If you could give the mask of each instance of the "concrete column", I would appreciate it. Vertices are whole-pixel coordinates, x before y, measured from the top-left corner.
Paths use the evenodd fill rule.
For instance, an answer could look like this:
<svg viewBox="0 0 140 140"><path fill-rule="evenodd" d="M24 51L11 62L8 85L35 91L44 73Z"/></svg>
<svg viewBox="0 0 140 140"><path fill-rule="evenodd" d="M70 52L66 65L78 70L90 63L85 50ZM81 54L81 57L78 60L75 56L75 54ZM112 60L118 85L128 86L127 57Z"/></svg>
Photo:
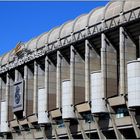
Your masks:
<svg viewBox="0 0 140 140"><path fill-rule="evenodd" d="M56 75L56 107L59 108L61 107L61 95L62 97L61 92L61 67L62 63L61 65L62 61L62 57L59 51L57 51L57 62Z"/></svg>
<svg viewBox="0 0 140 140"><path fill-rule="evenodd" d="M46 107L46 111L48 111L48 96L49 92L48 94L49 84L49 61L48 56L46 56L45 61L45 87L44 85L45 89L45 93L46 97L45 95Z"/></svg>
<svg viewBox="0 0 140 140"><path fill-rule="evenodd" d="M18 80L18 75L19 73L17 69L15 69L15 82L14 80L15 84ZM14 119L16 119L16 115L14 113Z"/></svg>
<svg viewBox="0 0 140 140"><path fill-rule="evenodd" d="M2 78L0 76L0 113L1 111L1 106L2 94L3 93L2 90ZM0 124L1 122L1 114L0 116Z"/></svg>
<svg viewBox="0 0 140 140"><path fill-rule="evenodd" d="M18 80L18 71L19 70L15 69L15 82L19 81Z"/></svg>
<svg viewBox="0 0 140 140"><path fill-rule="evenodd" d="M26 64L24 67L24 107L23 116L26 116L27 111L26 108L27 97L28 91L28 67Z"/></svg>
<svg viewBox="0 0 140 140"><path fill-rule="evenodd" d="M89 101L90 99L90 52L89 41L87 40L85 40L85 101Z"/></svg>
<svg viewBox="0 0 140 140"><path fill-rule="evenodd" d="M106 51L108 51L106 49L105 36L103 33L101 36L101 68L102 78L102 82L101 86L103 94L105 94L102 96L106 97L107 95L107 85L106 87L107 83L107 55Z"/></svg>
<svg viewBox="0 0 140 140"><path fill-rule="evenodd" d="M36 105L37 101L37 97L38 87L38 65L36 61L34 61L34 87L33 100L33 113L36 113L37 111L37 103Z"/></svg>
<svg viewBox="0 0 140 140"><path fill-rule="evenodd" d="M72 91L70 91L72 95L73 103L74 105L74 91L75 93L74 89L75 83L74 84L75 80L75 73L74 75L75 71L75 53L76 53L74 48L75 47L71 45L70 52L70 90Z"/></svg>
<svg viewBox="0 0 140 140"><path fill-rule="evenodd" d="M120 51L120 75L119 88L120 86L119 93L122 94L126 94L127 92L127 62L129 61L136 60L136 46L132 39L129 37L129 33L128 35L127 32L122 28L124 27L120 27L120 49L119 47Z"/></svg>
<svg viewBox="0 0 140 140"><path fill-rule="evenodd" d="M2 98L2 78L0 76L0 94L1 92L0 97L0 101Z"/></svg>
<svg viewBox="0 0 140 140"><path fill-rule="evenodd" d="M120 27L120 89L119 93L121 94L125 94L125 38L123 34L123 30L124 31L122 27Z"/></svg>
<svg viewBox="0 0 140 140"><path fill-rule="evenodd" d="M10 89L10 77L8 73L6 75L6 91L4 92L6 92L5 96L6 106L6 112L7 110L6 114L6 118L8 122L8 104L9 96L8 96Z"/></svg>
<svg viewBox="0 0 140 140"><path fill-rule="evenodd" d="M14 85L13 87L14 83L14 79L12 79L11 75L10 77L9 81L10 79L9 86L9 90L8 99L9 97L8 102L8 109L9 107L8 112L8 121L13 119L14 118L13 109L13 99Z"/></svg>
<svg viewBox="0 0 140 140"><path fill-rule="evenodd" d="M138 56L140 59L140 35L139 38L139 56Z"/></svg>
<svg viewBox="0 0 140 140"><path fill-rule="evenodd" d="M15 82L17 82L23 80L23 79L22 75L18 69L15 69Z"/></svg>
<svg viewBox="0 0 140 140"><path fill-rule="evenodd" d="M102 79L102 86L103 92L102 90L103 95L103 99L105 97L111 97L117 95L117 54L116 50L110 42L105 35L106 34L102 34L102 40L101 57L101 63Z"/></svg>

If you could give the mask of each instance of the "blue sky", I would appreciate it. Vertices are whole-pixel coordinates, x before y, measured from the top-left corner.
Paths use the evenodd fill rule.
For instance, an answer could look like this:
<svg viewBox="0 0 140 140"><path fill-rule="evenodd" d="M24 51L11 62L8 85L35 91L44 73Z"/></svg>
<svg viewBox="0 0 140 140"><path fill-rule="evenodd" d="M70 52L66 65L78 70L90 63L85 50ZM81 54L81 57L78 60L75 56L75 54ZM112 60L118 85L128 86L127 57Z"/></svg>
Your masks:
<svg viewBox="0 0 140 140"><path fill-rule="evenodd" d="M52 2L47 1L45 2L0 2L0 55L4 54L12 49L16 46L17 42L21 41L25 42L43 33L44 32L48 31L54 27L58 26L69 20L71 20L82 14L90 12L93 8L101 6L103 6L108 2L106 1L96 1L88 2L62 1Z"/></svg>

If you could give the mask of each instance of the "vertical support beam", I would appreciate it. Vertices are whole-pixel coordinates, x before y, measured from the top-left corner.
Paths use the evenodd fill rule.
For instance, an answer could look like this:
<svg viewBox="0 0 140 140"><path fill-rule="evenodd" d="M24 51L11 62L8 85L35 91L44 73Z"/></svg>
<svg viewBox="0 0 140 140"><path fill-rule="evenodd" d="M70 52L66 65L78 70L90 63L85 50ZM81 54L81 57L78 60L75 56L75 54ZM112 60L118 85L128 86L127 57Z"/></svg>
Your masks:
<svg viewBox="0 0 140 140"><path fill-rule="evenodd" d="M14 80L15 84L18 80L18 75L19 73L17 69L15 69L15 82ZM14 113L14 119L16 119L16 115Z"/></svg>
<svg viewBox="0 0 140 140"><path fill-rule="evenodd" d="M140 35L139 37L139 45L138 43L139 51L139 56L138 56L140 59Z"/></svg>
<svg viewBox="0 0 140 140"><path fill-rule="evenodd" d="M8 102L8 98L9 90L10 78L9 74L7 72L6 77L6 97L5 98L6 102Z"/></svg>
<svg viewBox="0 0 140 140"><path fill-rule="evenodd" d="M87 40L85 40L85 101L90 101L90 52L89 41Z"/></svg>
<svg viewBox="0 0 140 140"><path fill-rule="evenodd" d="M107 95L107 54L106 50L107 52L106 48L105 37L106 39L105 34L102 33L101 36L101 47L102 45L101 50L101 66L102 80L102 88L103 96L106 97Z"/></svg>
<svg viewBox="0 0 140 140"><path fill-rule="evenodd" d="M37 104L36 103L37 99L38 85L38 65L36 61L34 61L34 88L33 101L33 113L36 113L37 109Z"/></svg>
<svg viewBox="0 0 140 140"><path fill-rule="evenodd" d="M2 103L1 101L1 109L3 110L0 110L4 112L1 112L1 121L0 119L1 125L1 131L4 138L5 139L7 139L8 125L8 99L9 97L8 96L9 92L10 88L9 90L10 82L10 78L8 73L6 73L6 85L5 89L6 87L5 91L5 95L4 93L5 97L5 99ZM3 133L4 132L6 133Z"/></svg>
<svg viewBox="0 0 140 140"><path fill-rule="evenodd" d="M26 98L27 100L28 88L28 66L26 64L24 67L24 107L23 116L26 116L26 111L27 113L26 106L26 100L27 102Z"/></svg>
<svg viewBox="0 0 140 140"><path fill-rule="evenodd" d="M137 51L136 49L136 45L133 40L131 36L126 31L123 27L120 27L120 94L126 94L127 92L127 68L126 70L127 66L127 62L129 61L136 60L136 54L137 56L136 52Z"/></svg>
<svg viewBox="0 0 140 140"><path fill-rule="evenodd" d="M0 77L0 102L2 99L2 77ZM1 101L0 103L0 109L1 109ZM1 110L0 110L0 111L1 111Z"/></svg>
<svg viewBox="0 0 140 140"><path fill-rule="evenodd" d="M113 47L109 41L106 37L105 34L102 33L102 37L101 35L102 40L100 41L102 41L101 56L101 64L102 80L102 88L103 98L108 98L109 96L113 96L115 92L115 96L117 94L117 90L116 85L117 87L117 80L116 82L117 77L116 72L117 74L117 64L116 51ZM115 134L117 139L123 139L123 137L120 132L117 128L115 121L115 119L113 115L111 114L114 113L113 110L109 104L108 100L106 103L107 107L110 117ZM111 90L110 88L109 86L111 86Z"/></svg>
<svg viewBox="0 0 140 140"><path fill-rule="evenodd" d="M56 75L56 107L59 108L61 107L61 99L62 95L61 94L61 69L62 57L59 51L57 51L57 62Z"/></svg>
<svg viewBox="0 0 140 140"><path fill-rule="evenodd" d="M15 69L15 82L19 81L18 80L18 71L19 70Z"/></svg>
<svg viewBox="0 0 140 140"><path fill-rule="evenodd" d="M125 86L125 58L126 60L125 55L125 46L124 41L125 43L125 38L123 34L123 30L124 32L123 27L120 27L120 89L119 93L121 94L125 94L126 93Z"/></svg>
<svg viewBox="0 0 140 140"><path fill-rule="evenodd" d="M44 85L45 89L45 93L46 97L45 95L46 107L46 111L48 111L48 96L49 82L49 77L48 79L49 75L49 60L47 55L45 58L45 84L44 82L45 86Z"/></svg>
<svg viewBox="0 0 140 140"><path fill-rule="evenodd" d="M75 79L74 73L75 71L75 51L74 46L71 45L70 50L70 93L72 96L72 103L70 104L74 105L74 93ZM64 120L64 124L66 128L66 129L69 139L73 139L72 138L69 126L70 125L70 121L66 120ZM74 110L74 107L73 108Z"/></svg>
<svg viewBox="0 0 140 140"><path fill-rule="evenodd" d="M4 92L6 92L5 96L6 106L6 110L7 114L6 112L6 119L8 123L8 105L9 95L8 97L9 92L10 88L9 90L10 84L10 77L8 73L6 75L6 91Z"/></svg>
<svg viewBox="0 0 140 140"><path fill-rule="evenodd" d="M101 65L102 81L102 86L103 86L102 90L103 96L101 97L106 98L111 97L117 95L117 54L116 50L112 44L110 42L105 35L105 34L102 33L102 40L101 57Z"/></svg>
<svg viewBox="0 0 140 140"><path fill-rule="evenodd" d="M75 80L75 75L74 77L75 73L74 75L75 71L75 53L76 53L74 48L75 47L71 45L70 52L71 50L70 55L70 87L72 98L73 102L72 100L74 106L74 95L75 93L74 94L75 90L74 92Z"/></svg>

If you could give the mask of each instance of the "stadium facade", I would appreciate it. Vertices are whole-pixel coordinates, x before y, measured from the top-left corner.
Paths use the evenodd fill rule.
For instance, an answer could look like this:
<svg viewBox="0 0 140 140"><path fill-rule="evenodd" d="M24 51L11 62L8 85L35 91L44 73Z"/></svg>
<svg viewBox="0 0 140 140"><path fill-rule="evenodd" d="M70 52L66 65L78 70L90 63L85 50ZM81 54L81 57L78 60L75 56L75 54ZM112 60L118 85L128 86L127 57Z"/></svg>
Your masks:
<svg viewBox="0 0 140 140"><path fill-rule="evenodd" d="M0 96L1 100L0 105L0 137L5 139L9 138L18 139L30 139L28 138L39 139L43 138L50 139L83 139L111 139L140 138L140 52L140 0L120 0L109 2L106 6L93 9L90 13L81 15L73 21L69 21L58 27L50 31L28 41L24 43L20 42L13 50L0 57Z"/></svg>

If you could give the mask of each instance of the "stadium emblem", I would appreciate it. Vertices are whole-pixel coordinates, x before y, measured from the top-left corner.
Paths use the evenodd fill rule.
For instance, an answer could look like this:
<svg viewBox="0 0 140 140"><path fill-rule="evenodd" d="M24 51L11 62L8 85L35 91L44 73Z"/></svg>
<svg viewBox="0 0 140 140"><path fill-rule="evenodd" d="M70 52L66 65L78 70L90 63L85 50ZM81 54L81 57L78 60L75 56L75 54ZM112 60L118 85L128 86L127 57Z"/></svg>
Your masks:
<svg viewBox="0 0 140 140"><path fill-rule="evenodd" d="M20 101L20 90L19 86L16 87L15 98L15 102L17 105Z"/></svg>

